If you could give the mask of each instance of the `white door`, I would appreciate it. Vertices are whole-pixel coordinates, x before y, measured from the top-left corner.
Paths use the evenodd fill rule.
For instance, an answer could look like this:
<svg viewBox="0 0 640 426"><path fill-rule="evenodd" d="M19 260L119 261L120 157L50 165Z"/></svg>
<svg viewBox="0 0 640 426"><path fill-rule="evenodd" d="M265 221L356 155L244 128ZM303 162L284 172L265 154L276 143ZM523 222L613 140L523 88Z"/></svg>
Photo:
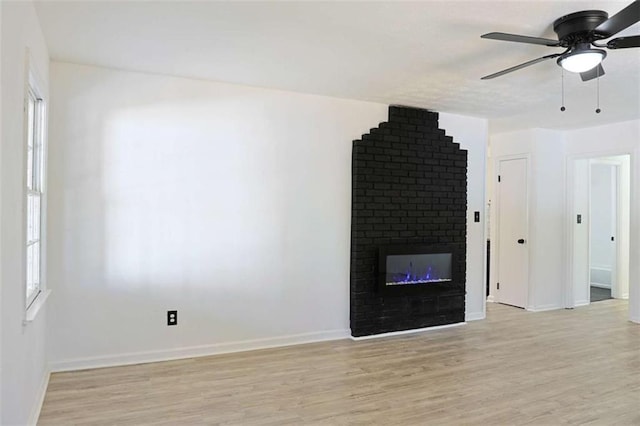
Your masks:
<svg viewBox="0 0 640 426"><path fill-rule="evenodd" d="M527 175L528 160L524 157L519 159L499 160L497 189L498 197L497 223L498 227L498 251L497 302L524 308L527 304L528 284L528 247L526 239L528 226L527 209Z"/></svg>

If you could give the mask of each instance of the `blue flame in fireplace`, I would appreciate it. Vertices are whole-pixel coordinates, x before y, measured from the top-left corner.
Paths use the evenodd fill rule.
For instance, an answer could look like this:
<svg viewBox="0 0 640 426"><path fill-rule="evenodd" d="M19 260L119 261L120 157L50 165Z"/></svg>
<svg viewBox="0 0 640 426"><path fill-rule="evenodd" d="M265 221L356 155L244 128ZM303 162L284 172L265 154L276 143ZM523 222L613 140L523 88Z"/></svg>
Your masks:
<svg viewBox="0 0 640 426"><path fill-rule="evenodd" d="M443 277L430 265L420 271L414 271L413 261L409 263L406 271L401 273L391 273L387 274L387 285L421 284L439 282L448 282L452 279Z"/></svg>
<svg viewBox="0 0 640 426"><path fill-rule="evenodd" d="M396 280L393 281L402 283L417 282L429 282L433 280L437 280L437 276L434 275L432 271L432 267L428 266L425 271L421 274L413 271L413 262L409 262L408 270L404 275L403 279L398 281Z"/></svg>

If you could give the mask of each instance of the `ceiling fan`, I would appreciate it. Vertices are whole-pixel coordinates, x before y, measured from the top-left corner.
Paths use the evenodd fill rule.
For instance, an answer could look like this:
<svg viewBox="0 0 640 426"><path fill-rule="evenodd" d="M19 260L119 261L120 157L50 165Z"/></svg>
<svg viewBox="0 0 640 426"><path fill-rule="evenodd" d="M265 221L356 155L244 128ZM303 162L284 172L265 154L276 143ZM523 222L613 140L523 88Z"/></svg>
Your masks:
<svg viewBox="0 0 640 426"><path fill-rule="evenodd" d="M607 53L601 48L618 49L640 47L640 35L621 37L610 40L605 44L597 44L596 42L609 38L639 21L640 21L640 0L636 0L609 19L607 12L596 10L581 11L562 16L554 21L553 28L559 40L525 36L498 32L493 32L482 35L481 38L565 48L565 52L546 55L483 77L483 80L492 79L506 74L553 58L557 58L557 64L569 72L579 73L584 82L606 74L601 64Z"/></svg>

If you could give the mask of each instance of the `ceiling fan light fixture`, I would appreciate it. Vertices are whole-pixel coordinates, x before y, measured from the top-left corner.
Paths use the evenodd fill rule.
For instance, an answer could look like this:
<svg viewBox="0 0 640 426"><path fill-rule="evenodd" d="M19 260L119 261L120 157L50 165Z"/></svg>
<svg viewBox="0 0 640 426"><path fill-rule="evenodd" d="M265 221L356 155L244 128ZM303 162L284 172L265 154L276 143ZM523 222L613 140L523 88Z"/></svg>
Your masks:
<svg viewBox="0 0 640 426"><path fill-rule="evenodd" d="M582 73L590 70L599 65L606 56L606 52L604 50L596 49L576 49L558 58L557 62L561 67L567 71L575 73Z"/></svg>

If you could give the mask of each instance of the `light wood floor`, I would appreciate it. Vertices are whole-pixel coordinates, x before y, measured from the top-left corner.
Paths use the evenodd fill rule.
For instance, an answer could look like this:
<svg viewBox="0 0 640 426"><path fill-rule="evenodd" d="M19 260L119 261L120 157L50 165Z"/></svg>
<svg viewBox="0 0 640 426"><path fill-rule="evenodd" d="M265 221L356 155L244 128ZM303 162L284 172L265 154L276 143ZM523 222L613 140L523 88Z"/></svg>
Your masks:
<svg viewBox="0 0 640 426"><path fill-rule="evenodd" d="M492 425L530 424L640 424L640 326L627 322L627 304L618 300L608 300L578 309L535 313L496 304L488 304L488 319L463 326L414 335L357 342L347 340L151 364L52 374L39 425L150 424L240 424L244 425L321 424L332 425L355 424L469 424Z"/></svg>

